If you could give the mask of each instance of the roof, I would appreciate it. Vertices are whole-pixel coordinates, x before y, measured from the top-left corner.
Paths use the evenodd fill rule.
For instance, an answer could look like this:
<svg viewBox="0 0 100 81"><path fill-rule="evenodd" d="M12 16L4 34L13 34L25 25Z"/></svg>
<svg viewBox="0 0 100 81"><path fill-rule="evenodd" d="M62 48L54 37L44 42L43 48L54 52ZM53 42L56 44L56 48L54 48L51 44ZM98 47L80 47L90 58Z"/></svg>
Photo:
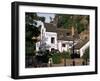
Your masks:
<svg viewBox="0 0 100 81"><path fill-rule="evenodd" d="M57 26L52 23L44 23L44 25L46 29L47 32L56 32L57 27L55 27Z"/></svg>
<svg viewBox="0 0 100 81"><path fill-rule="evenodd" d="M57 31L58 40L73 41L73 39L75 40L79 38L79 35L77 34L76 33L74 37L73 38L72 33L71 29L64 29L58 28ZM70 33L69 34L69 35L66 34Z"/></svg>
<svg viewBox="0 0 100 81"><path fill-rule="evenodd" d="M62 28L57 28L57 26L52 23L44 23L44 25L46 29L47 32L56 32L57 34L57 38L58 40L71 41L73 40L72 31L72 29L70 28L66 29ZM78 33L75 32L74 40L78 39L79 37ZM69 32L69 36L67 35Z"/></svg>
<svg viewBox="0 0 100 81"><path fill-rule="evenodd" d="M74 49L79 49L85 45L89 40L90 39L85 39L83 40L82 40L75 45L74 44Z"/></svg>
<svg viewBox="0 0 100 81"><path fill-rule="evenodd" d="M70 41L74 40L73 39L72 37L60 37L62 38L58 37L58 40Z"/></svg>

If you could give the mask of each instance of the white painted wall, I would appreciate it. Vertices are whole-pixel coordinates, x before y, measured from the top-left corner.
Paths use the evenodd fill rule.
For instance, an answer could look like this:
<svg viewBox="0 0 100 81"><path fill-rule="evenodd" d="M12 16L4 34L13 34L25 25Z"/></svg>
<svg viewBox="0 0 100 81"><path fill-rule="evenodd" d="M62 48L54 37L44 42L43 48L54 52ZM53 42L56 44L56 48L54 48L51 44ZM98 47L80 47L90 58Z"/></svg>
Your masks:
<svg viewBox="0 0 100 81"><path fill-rule="evenodd" d="M36 45L36 51L39 51L40 43L41 42L37 42Z"/></svg>
<svg viewBox="0 0 100 81"><path fill-rule="evenodd" d="M72 43L72 41L68 41L58 40L58 50L61 52L70 50L68 49L72 47L68 45L70 44L68 43ZM66 44L64 48L62 45L63 43Z"/></svg>
<svg viewBox="0 0 100 81"><path fill-rule="evenodd" d="M44 23L42 21L36 21L37 22L37 25L36 26L39 27L41 25L40 32L42 33L40 34L40 41L36 43L36 51L39 51L39 48L41 44L44 44L46 42L46 36L45 36L46 35L46 28L44 27ZM41 41L41 42L40 42Z"/></svg>
<svg viewBox="0 0 100 81"><path fill-rule="evenodd" d="M60 40L59 42L58 40L58 49L60 52L67 51L68 50L68 46L66 41L64 41ZM62 44L65 44L65 47L62 46Z"/></svg>
<svg viewBox="0 0 100 81"><path fill-rule="evenodd" d="M59 49L60 52L62 52L62 47L61 49L62 45L61 41L58 41L58 45L57 43L58 48L56 49Z"/></svg>
<svg viewBox="0 0 100 81"><path fill-rule="evenodd" d="M38 28L41 24L41 31L40 29L41 33L41 38L40 42L37 42L36 45L36 51L40 51L39 50L40 45L44 45L44 44L48 46L49 46L49 48L50 52L52 48L57 49L57 33L55 32L47 32L45 26L44 28L44 23L40 21L35 21L37 22L37 26ZM54 40L54 43L51 43L51 39L53 36Z"/></svg>
<svg viewBox="0 0 100 81"><path fill-rule="evenodd" d="M47 39L46 42L46 44L50 46L50 49L48 50L51 50L51 48L57 49L57 33L51 32L46 32L45 35ZM55 38L55 42L53 43L51 43L51 38L54 37Z"/></svg>

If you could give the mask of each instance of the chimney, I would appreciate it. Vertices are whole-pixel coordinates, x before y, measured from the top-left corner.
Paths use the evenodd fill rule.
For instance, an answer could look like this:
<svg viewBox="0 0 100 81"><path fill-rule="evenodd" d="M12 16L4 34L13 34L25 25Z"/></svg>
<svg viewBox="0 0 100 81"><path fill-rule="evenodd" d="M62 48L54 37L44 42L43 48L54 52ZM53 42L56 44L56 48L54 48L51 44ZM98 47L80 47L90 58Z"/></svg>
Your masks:
<svg viewBox="0 0 100 81"><path fill-rule="evenodd" d="M72 31L71 29L72 33L72 36L74 36L75 32L73 25L72 27Z"/></svg>

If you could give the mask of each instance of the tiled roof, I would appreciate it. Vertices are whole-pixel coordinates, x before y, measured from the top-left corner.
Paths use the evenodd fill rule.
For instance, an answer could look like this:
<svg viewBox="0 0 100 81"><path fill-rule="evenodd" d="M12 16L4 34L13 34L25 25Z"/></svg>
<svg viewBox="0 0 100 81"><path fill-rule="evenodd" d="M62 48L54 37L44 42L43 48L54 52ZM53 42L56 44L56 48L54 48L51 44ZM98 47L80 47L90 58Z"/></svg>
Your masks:
<svg viewBox="0 0 100 81"><path fill-rule="evenodd" d="M71 29L63 29L59 28L61 29L58 28L57 30L57 34L58 40L73 41L74 38L74 40L75 40L79 38L79 35L77 34L76 33L73 39L72 32ZM69 33L69 36L66 34Z"/></svg>
<svg viewBox="0 0 100 81"><path fill-rule="evenodd" d="M44 23L44 27L45 26L47 32L56 32L57 27L52 23Z"/></svg>
<svg viewBox="0 0 100 81"><path fill-rule="evenodd" d="M57 38L58 40L71 41L73 40L72 32L71 28L66 29L62 28L57 28L57 26L52 23L44 23L44 25L46 29L47 32L56 32L57 34ZM75 32L74 40L79 38L79 34L78 36L77 32ZM67 36L67 33L69 33L69 36Z"/></svg>
<svg viewBox="0 0 100 81"><path fill-rule="evenodd" d="M85 45L89 40L90 39L86 39L84 40L83 40L77 43L74 47L74 49L79 49Z"/></svg>

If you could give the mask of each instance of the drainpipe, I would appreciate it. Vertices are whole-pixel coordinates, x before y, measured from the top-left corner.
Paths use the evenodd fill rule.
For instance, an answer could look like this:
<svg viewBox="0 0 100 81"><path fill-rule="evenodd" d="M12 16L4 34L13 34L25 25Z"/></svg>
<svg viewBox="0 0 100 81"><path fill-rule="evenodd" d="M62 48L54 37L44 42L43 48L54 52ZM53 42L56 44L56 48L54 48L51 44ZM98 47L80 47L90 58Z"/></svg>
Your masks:
<svg viewBox="0 0 100 81"><path fill-rule="evenodd" d="M72 54L73 58L72 56L73 62L72 60L72 65L75 66L75 61L74 50L74 34L73 36L73 47L72 51L73 53L72 52L73 56Z"/></svg>

